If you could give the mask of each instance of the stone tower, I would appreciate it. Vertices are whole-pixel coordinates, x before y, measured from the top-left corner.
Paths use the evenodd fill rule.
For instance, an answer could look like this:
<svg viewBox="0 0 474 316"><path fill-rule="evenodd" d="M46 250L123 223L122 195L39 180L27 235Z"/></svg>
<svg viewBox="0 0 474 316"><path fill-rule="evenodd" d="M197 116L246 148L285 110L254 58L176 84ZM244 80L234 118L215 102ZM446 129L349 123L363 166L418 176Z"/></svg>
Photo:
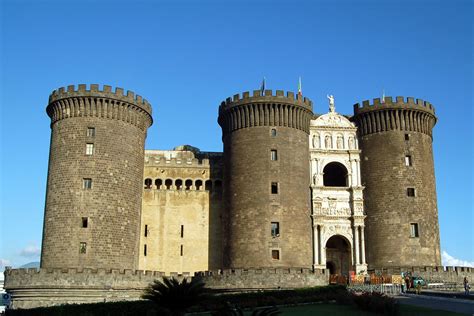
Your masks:
<svg viewBox="0 0 474 316"><path fill-rule="evenodd" d="M283 91L277 91L273 96L271 90L266 90L263 95L258 91L254 91L251 97L248 92L229 98L220 105L218 121L223 130L224 156L224 199L225 227L224 266L228 268L273 267L312 267L312 231L310 213L310 200L309 143L308 138L310 120L312 116L312 102L308 99L290 92L285 95Z"/></svg>
<svg viewBox="0 0 474 316"><path fill-rule="evenodd" d="M441 265L439 232L432 144L432 129L437 121L434 108L430 103L410 98L396 97L396 101L389 97L382 103L380 99L375 99L371 105L369 101L364 101L362 107L358 104L354 105L354 121L358 127L359 144L362 151L361 163L362 183L365 187L366 233L367 261L370 268L398 266L436 266Z"/></svg>
<svg viewBox="0 0 474 316"><path fill-rule="evenodd" d="M77 88L70 86L53 91L49 98L49 103L46 110L51 120L51 140L41 260L41 268L65 268L82 267L136 269L138 261L143 170L144 164L144 145L147 129L152 123L151 106L145 99L129 91L124 96L123 89L117 87L113 93L111 86L104 86L102 91L93 83L88 91L82 83Z"/></svg>

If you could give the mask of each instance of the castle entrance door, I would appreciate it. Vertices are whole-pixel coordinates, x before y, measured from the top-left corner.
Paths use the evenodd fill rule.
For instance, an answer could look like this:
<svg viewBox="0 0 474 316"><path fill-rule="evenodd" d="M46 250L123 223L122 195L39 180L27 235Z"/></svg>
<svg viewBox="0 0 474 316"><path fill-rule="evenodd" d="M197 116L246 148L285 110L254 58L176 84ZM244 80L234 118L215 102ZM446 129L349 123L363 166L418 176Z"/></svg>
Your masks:
<svg viewBox="0 0 474 316"><path fill-rule="evenodd" d="M327 240L326 247L326 264L329 269L331 274L342 275L348 277L351 266L351 249L350 244L345 237L338 235L334 235Z"/></svg>

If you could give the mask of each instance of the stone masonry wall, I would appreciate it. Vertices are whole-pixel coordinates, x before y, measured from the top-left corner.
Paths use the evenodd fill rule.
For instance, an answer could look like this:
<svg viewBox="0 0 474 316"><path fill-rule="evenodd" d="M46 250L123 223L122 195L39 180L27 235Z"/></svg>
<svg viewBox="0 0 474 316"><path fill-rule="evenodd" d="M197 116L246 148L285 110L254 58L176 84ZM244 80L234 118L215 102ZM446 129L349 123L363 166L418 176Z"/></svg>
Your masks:
<svg viewBox="0 0 474 316"><path fill-rule="evenodd" d="M193 272L222 268L222 226L221 222L222 208L222 181L221 154L199 160L195 158L195 154L189 151L172 150L174 151L146 151L143 196L140 245L140 269L163 271L168 274L173 272L194 274ZM197 156L207 154L198 152ZM144 251L145 245L147 250L146 256Z"/></svg>
<svg viewBox="0 0 474 316"><path fill-rule="evenodd" d="M297 288L319 286L327 285L329 280L329 274L327 270L317 270L313 271L309 269L295 268L265 268L261 269L230 269L201 272L197 274L206 284L206 286L215 289L243 290L256 289L274 289Z"/></svg>
<svg viewBox="0 0 474 316"><path fill-rule="evenodd" d="M138 300L146 287L156 279L161 279L163 273L150 271L134 270L78 269L25 269L5 270L5 288L12 296L12 303L11 308L29 308L67 304L93 303L98 302L133 300Z"/></svg>

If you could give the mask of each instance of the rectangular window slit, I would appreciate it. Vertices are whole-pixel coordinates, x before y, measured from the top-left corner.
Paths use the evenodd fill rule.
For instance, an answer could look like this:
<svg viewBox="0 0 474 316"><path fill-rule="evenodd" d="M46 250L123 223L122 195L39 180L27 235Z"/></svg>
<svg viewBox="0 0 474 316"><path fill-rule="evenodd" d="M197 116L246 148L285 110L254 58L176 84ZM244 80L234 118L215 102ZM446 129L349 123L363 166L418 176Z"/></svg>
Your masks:
<svg viewBox="0 0 474 316"><path fill-rule="evenodd" d="M93 155L94 149L94 144L92 143L87 143L86 146L86 155Z"/></svg>
<svg viewBox="0 0 474 316"><path fill-rule="evenodd" d="M279 237L280 235L280 231L279 222L271 222L271 236L274 237Z"/></svg>
<svg viewBox="0 0 474 316"><path fill-rule="evenodd" d="M183 245L181 245L180 248L180 256L183 256Z"/></svg>
<svg viewBox="0 0 474 316"><path fill-rule="evenodd" d="M271 150L271 160L274 161L278 160L278 157L277 150Z"/></svg>
<svg viewBox="0 0 474 316"><path fill-rule="evenodd" d="M82 217L82 228L87 228L88 226L88 218L86 217Z"/></svg>
<svg viewBox="0 0 474 316"><path fill-rule="evenodd" d="M144 256L147 256L147 246L148 245L144 244Z"/></svg>
<svg viewBox="0 0 474 316"><path fill-rule="evenodd" d="M271 185L271 194L278 194L278 183L276 182L272 182Z"/></svg>
<svg viewBox="0 0 474 316"><path fill-rule="evenodd" d="M87 250L87 243L85 242L80 242L80 246L79 253L81 254L85 254Z"/></svg>
<svg viewBox="0 0 474 316"><path fill-rule="evenodd" d="M90 178L84 178L83 181L83 189L91 189L92 187L92 179Z"/></svg>
<svg viewBox="0 0 474 316"><path fill-rule="evenodd" d="M405 158L405 165L408 166L412 166L412 157L410 155L406 155Z"/></svg>
<svg viewBox="0 0 474 316"><path fill-rule="evenodd" d="M184 236L184 225L181 225L181 229L180 234L182 239Z"/></svg>
<svg viewBox="0 0 474 316"><path fill-rule="evenodd" d="M414 237L419 237L419 233L418 224L416 223L411 223L410 226L410 236L416 238Z"/></svg>
<svg viewBox="0 0 474 316"><path fill-rule="evenodd" d="M95 128L93 127L88 127L87 130L87 136L90 137L94 137L95 135Z"/></svg>
<svg viewBox="0 0 474 316"><path fill-rule="evenodd" d="M148 225L145 224L144 235L144 237L147 237L148 235Z"/></svg>

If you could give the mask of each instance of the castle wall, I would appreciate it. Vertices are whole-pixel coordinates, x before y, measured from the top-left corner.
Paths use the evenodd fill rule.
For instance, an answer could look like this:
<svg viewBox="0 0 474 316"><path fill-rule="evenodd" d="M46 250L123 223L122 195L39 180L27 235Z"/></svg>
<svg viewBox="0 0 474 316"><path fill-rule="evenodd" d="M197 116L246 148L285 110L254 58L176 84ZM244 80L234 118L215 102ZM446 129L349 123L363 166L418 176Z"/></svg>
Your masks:
<svg viewBox="0 0 474 316"><path fill-rule="evenodd" d="M146 287L156 279L160 280L163 274L159 272L136 270L121 270L91 269L87 268L81 269L35 269L25 269L5 270L5 287L12 297L11 309L22 309L67 304L91 303L115 301L138 300Z"/></svg>
<svg viewBox="0 0 474 316"><path fill-rule="evenodd" d="M230 269L210 271L199 273L198 277L202 279L208 287L215 289L229 289L238 290L261 289L277 289L310 287L327 285L329 280L329 275L327 271L318 269L314 271L309 269L285 268L264 268L262 269Z"/></svg>
<svg viewBox="0 0 474 316"><path fill-rule="evenodd" d="M415 103L411 97L407 101L398 96L395 102L388 97L382 105L377 98L372 105L365 101L363 107L355 106L354 120L359 127L359 141L362 152L361 169L363 183L366 188L364 192L366 213L366 234L367 260L370 269L403 265L418 266L438 266L441 262L437 206L432 146L432 128L436 121L434 110L430 104L419 100ZM408 196L408 189L414 189L414 196ZM417 233L413 232L413 225L417 225Z"/></svg>
<svg viewBox="0 0 474 316"><path fill-rule="evenodd" d="M66 268L83 267L106 268L128 268L133 269L137 267L141 201L141 185L144 161L144 143L147 129L151 124L151 107L146 101L130 92L124 95L122 88L112 92L110 86L105 86L100 91L97 85L92 85L88 91L85 85L58 89L51 94L47 112L51 119L51 141L41 259L41 268Z"/></svg>
<svg viewBox="0 0 474 316"><path fill-rule="evenodd" d="M222 201L222 173L219 156L197 159L192 151L146 151L144 177L139 264L140 269L164 271L168 274L172 272L181 273L185 272L189 273L222 267L222 238L221 223ZM202 156L207 154L198 153Z"/></svg>

